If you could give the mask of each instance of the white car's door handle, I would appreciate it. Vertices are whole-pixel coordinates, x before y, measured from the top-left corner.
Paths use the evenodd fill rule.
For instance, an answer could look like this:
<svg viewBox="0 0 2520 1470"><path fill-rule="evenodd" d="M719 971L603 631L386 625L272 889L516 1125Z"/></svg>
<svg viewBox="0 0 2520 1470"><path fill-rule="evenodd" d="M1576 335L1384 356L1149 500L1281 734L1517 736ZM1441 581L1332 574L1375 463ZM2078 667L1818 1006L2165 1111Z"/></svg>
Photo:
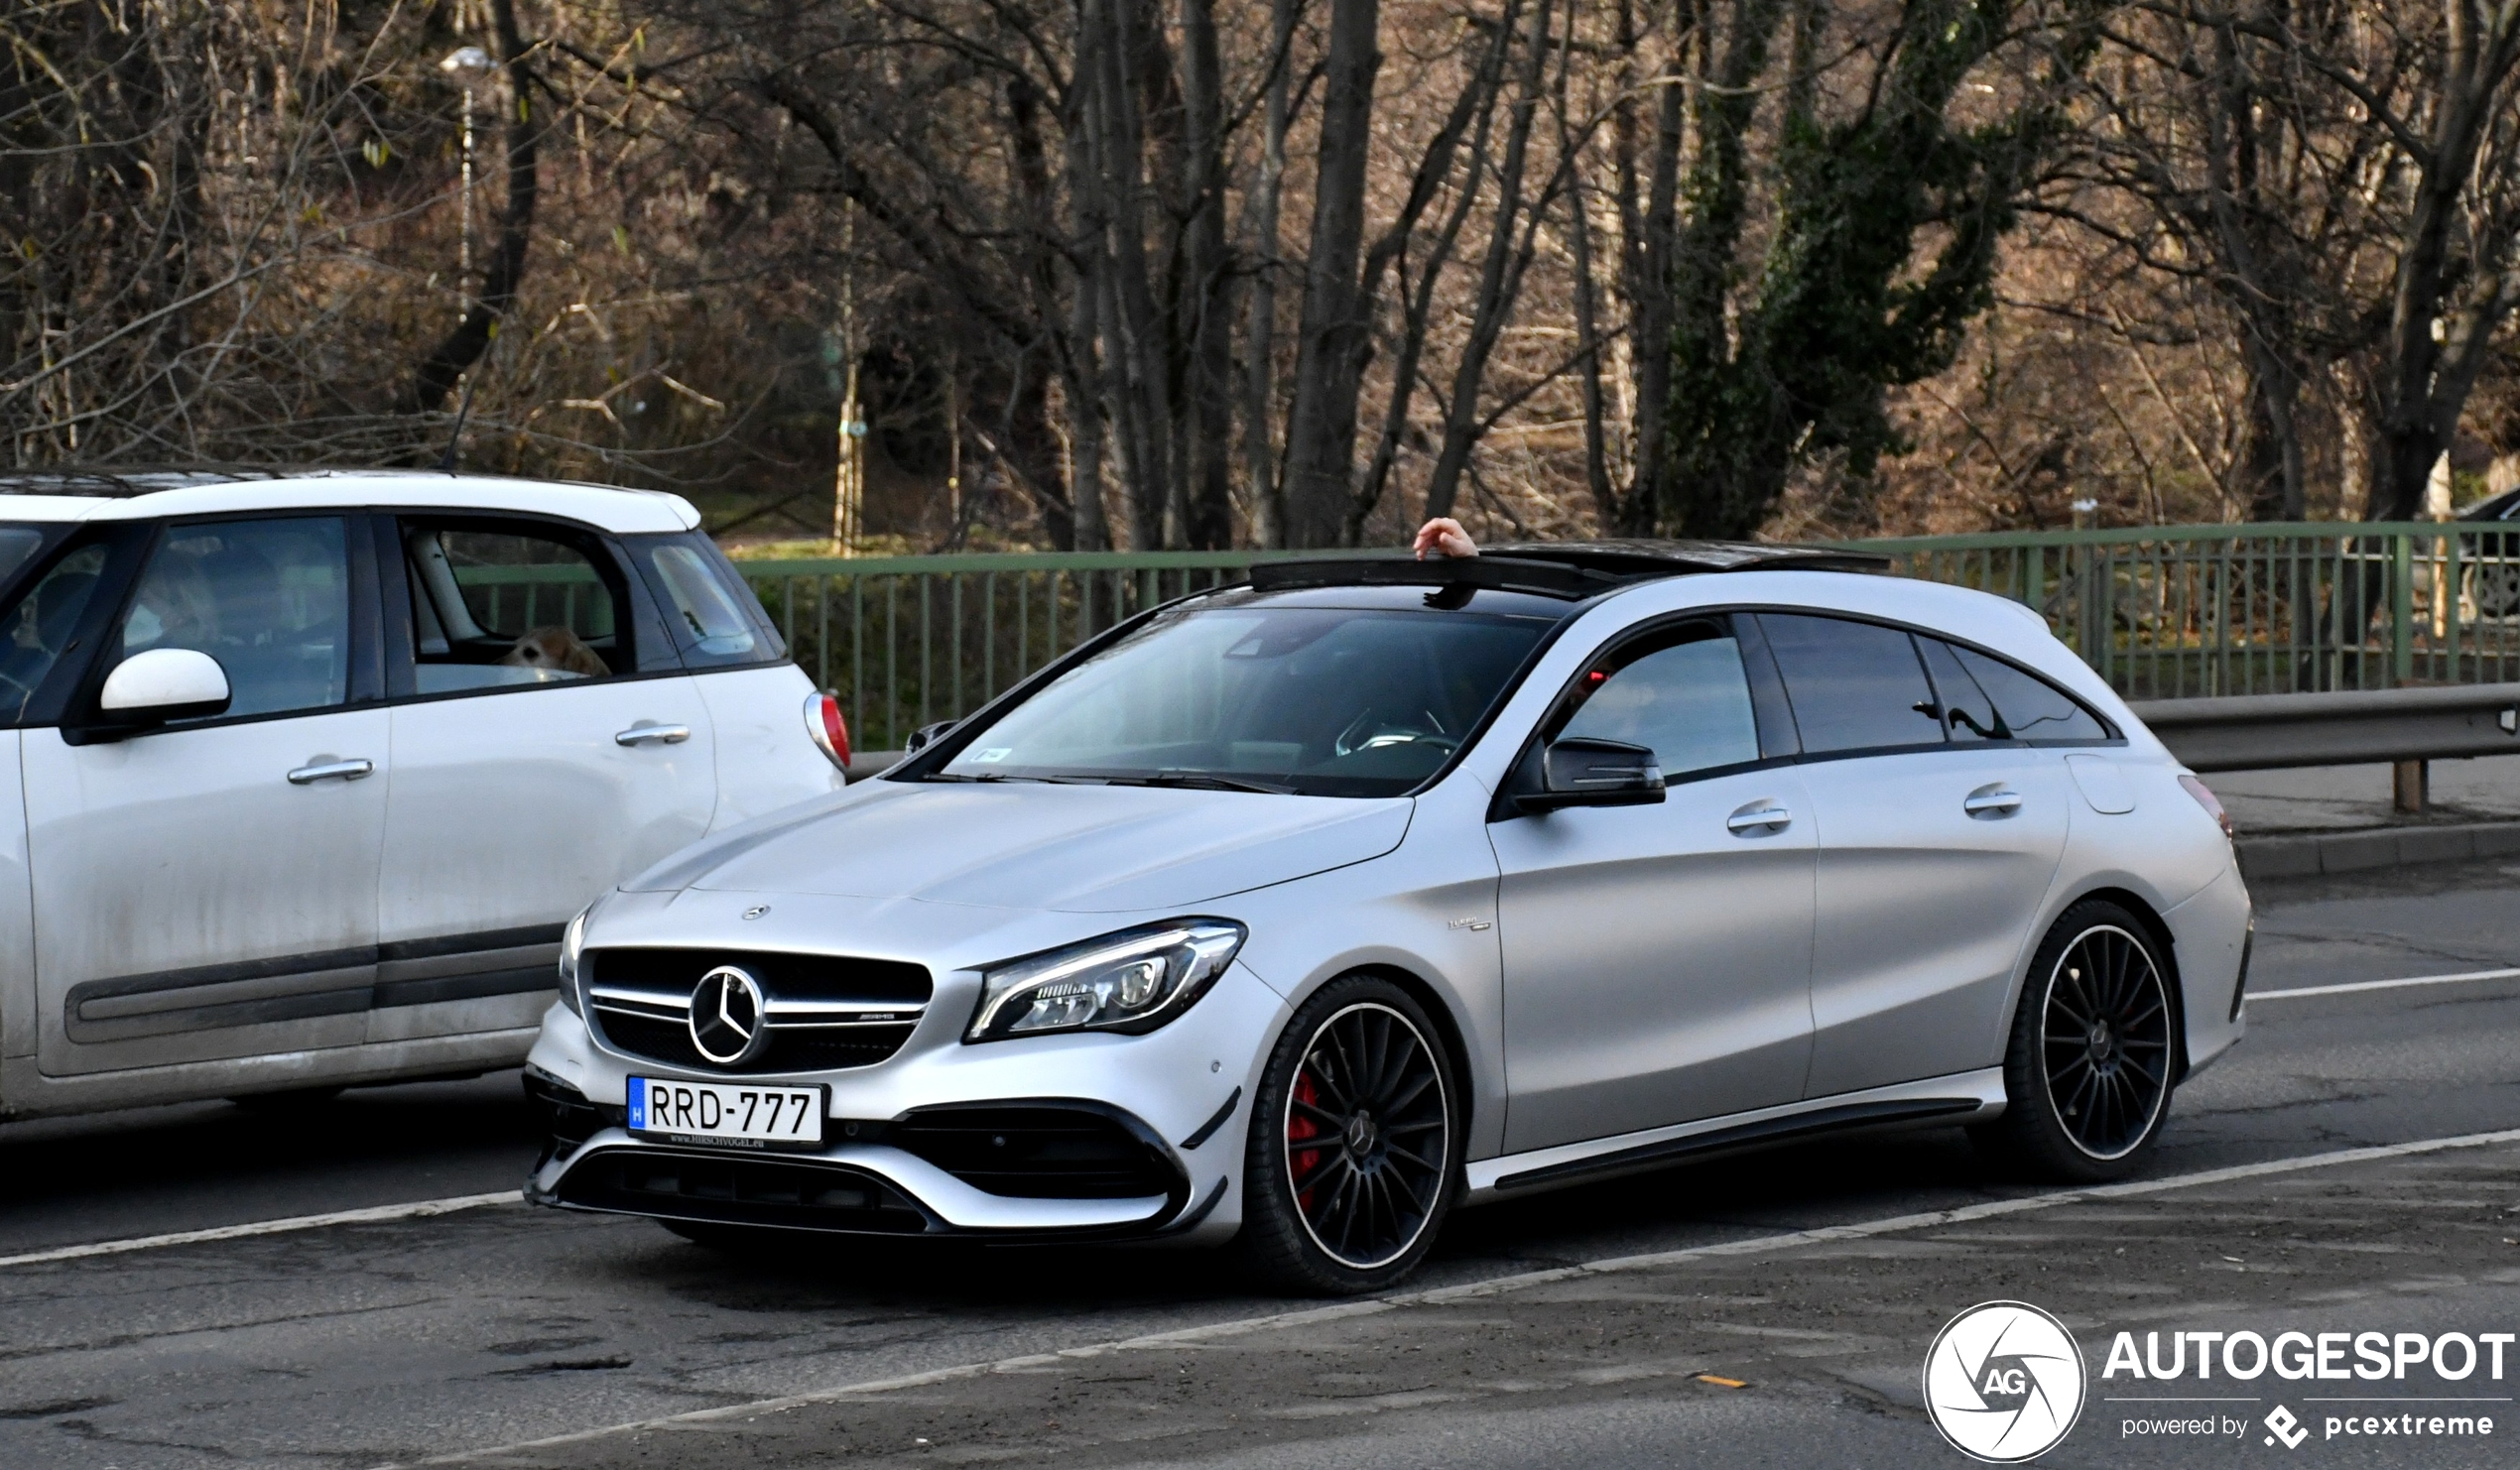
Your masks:
<svg viewBox="0 0 2520 1470"><path fill-rule="evenodd" d="M616 744L625 747L633 747L645 743L679 744L689 740L691 732L688 726L643 724L615 733Z"/></svg>
<svg viewBox="0 0 2520 1470"><path fill-rule="evenodd" d="M1973 793L1964 798L1963 807L1965 812L1973 816L1988 815L2010 815L2021 807L2023 799L2019 794L2007 789L1996 789Z"/></svg>
<svg viewBox="0 0 2520 1470"><path fill-rule="evenodd" d="M365 758L319 762L287 772L287 779L291 784L303 786L329 779L353 781L365 778L373 773L373 763Z"/></svg>
<svg viewBox="0 0 2520 1470"><path fill-rule="evenodd" d="M1790 825L1792 817L1789 809L1774 804L1737 810L1728 817L1726 823L1727 829L1736 834L1773 830L1781 830Z"/></svg>

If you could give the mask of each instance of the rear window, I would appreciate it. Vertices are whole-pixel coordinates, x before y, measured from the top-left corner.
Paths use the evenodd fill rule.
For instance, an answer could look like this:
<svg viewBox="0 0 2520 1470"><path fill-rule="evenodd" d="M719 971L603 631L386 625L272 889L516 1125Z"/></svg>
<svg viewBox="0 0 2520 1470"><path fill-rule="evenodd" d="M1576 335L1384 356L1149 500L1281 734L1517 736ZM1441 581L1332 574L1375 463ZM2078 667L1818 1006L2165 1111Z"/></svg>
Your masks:
<svg viewBox="0 0 2520 1470"><path fill-rule="evenodd" d="M706 537L693 532L686 536L634 539L633 553L659 604L687 666L701 667L760 664L785 657L785 649L754 594L734 566Z"/></svg>
<svg viewBox="0 0 2520 1470"><path fill-rule="evenodd" d="M2108 739L2108 731L2098 718L2071 696L2037 676L1975 651L1920 635L1953 741L2000 740L2090 742Z"/></svg>

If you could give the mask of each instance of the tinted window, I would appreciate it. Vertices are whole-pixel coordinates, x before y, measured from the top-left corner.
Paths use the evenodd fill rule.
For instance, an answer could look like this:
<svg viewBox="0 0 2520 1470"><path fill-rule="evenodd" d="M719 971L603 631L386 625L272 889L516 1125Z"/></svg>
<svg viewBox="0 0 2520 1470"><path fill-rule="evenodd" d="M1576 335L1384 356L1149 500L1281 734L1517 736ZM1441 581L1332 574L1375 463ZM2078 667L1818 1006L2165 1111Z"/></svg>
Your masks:
<svg viewBox="0 0 2520 1470"><path fill-rule="evenodd" d="M70 639L94 593L105 564L106 550L93 545L67 553L41 578L0 621L7 634L0 643L0 724L13 724L23 719L28 703L68 648Z"/></svg>
<svg viewBox="0 0 2520 1470"><path fill-rule="evenodd" d="M44 532L33 527L17 526L0 526L0 582L16 571L43 548L46 538Z"/></svg>
<svg viewBox="0 0 2520 1470"><path fill-rule="evenodd" d="M347 695L349 601L344 523L329 517L173 527L149 561L121 627L121 658L160 647L202 651L220 664L232 688L228 717L326 707L342 703Z"/></svg>
<svg viewBox="0 0 2520 1470"><path fill-rule="evenodd" d="M2097 717L2065 692L2040 677L1969 649L1940 644L1938 640L1924 639L1928 645L1945 648L1989 702L2003 732L1990 738L2033 740L2098 741L2109 738L2107 729Z"/></svg>
<svg viewBox="0 0 2520 1470"><path fill-rule="evenodd" d="M1760 621L1784 680L1805 752L1818 753L1941 743L1942 737L1933 692L1909 635L1898 629L1834 618L1761 613Z"/></svg>
<svg viewBox="0 0 2520 1470"><path fill-rule="evenodd" d="M1398 611L1261 606L1170 613L1060 676L978 734L938 773L945 779L1199 782L1228 779L1308 795L1368 797L1403 794L1439 771L1508 682L1548 623L1460 611Z"/></svg>
<svg viewBox="0 0 2520 1470"><path fill-rule="evenodd" d="M1919 636L1916 641L1923 652L1942 710L1945 726L1951 740L1963 742L2013 739L1989 695L1958 660L1958 650L1936 638Z"/></svg>
<svg viewBox="0 0 2520 1470"><path fill-rule="evenodd" d="M587 553L570 541L528 533L407 526L405 534L416 691L425 694L467 689L559 683L611 676L622 652L615 595Z"/></svg>
<svg viewBox="0 0 2520 1470"><path fill-rule="evenodd" d="M1600 738L1644 746L1654 750L1667 777L1760 759L1757 727L1738 642L1712 626L1697 625L1674 641L1658 641L1587 676L1596 681L1558 736Z"/></svg>

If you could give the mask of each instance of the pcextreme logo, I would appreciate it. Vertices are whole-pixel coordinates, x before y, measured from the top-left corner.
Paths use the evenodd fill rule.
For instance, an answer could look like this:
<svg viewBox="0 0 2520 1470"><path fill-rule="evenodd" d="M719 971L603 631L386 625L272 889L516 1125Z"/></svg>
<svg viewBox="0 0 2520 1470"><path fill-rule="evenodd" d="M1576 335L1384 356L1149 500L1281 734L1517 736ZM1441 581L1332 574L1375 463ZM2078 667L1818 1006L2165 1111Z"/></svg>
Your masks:
<svg viewBox="0 0 2520 1470"><path fill-rule="evenodd" d="M2077 1340L2056 1317L2037 1307L2017 1301L1991 1301L1972 1306L1952 1319L1933 1340L1925 1363L1923 1387L1930 1417L1947 1440L1963 1453L1985 1462L2014 1463L2032 1460L2066 1439L2079 1417L2086 1395L2087 1371Z"/></svg>

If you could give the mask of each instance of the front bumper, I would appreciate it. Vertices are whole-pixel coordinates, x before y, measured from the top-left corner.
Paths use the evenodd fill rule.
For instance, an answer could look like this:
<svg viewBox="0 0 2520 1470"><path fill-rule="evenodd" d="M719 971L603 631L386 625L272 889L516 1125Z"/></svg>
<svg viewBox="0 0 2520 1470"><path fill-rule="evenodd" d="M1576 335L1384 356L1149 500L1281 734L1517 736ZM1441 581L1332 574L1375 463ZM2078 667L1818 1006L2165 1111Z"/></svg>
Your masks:
<svg viewBox="0 0 2520 1470"><path fill-rule="evenodd" d="M957 1236L1004 1240L1176 1238L1210 1244L1239 1228L1237 1191L1250 1096L1286 1009L1276 993L1238 964L1175 1023L1144 1036L1076 1035L965 1045L958 1032L970 1009L955 976L943 977L927 1019L901 1051L876 1065L775 1076L746 1073L746 1081L822 1085L829 1089L828 1143L818 1152L722 1150L637 1138L622 1126L628 1076L726 1080L622 1055L597 1044L580 1018L555 1005L530 1059L527 1088L546 1112L552 1143L526 1182L526 1197L540 1204L659 1218L856 1234ZM984 1157L999 1124L1064 1136L1028 1154L1062 1178L1018 1173ZM1009 1158L1029 1153L1020 1137Z"/></svg>

